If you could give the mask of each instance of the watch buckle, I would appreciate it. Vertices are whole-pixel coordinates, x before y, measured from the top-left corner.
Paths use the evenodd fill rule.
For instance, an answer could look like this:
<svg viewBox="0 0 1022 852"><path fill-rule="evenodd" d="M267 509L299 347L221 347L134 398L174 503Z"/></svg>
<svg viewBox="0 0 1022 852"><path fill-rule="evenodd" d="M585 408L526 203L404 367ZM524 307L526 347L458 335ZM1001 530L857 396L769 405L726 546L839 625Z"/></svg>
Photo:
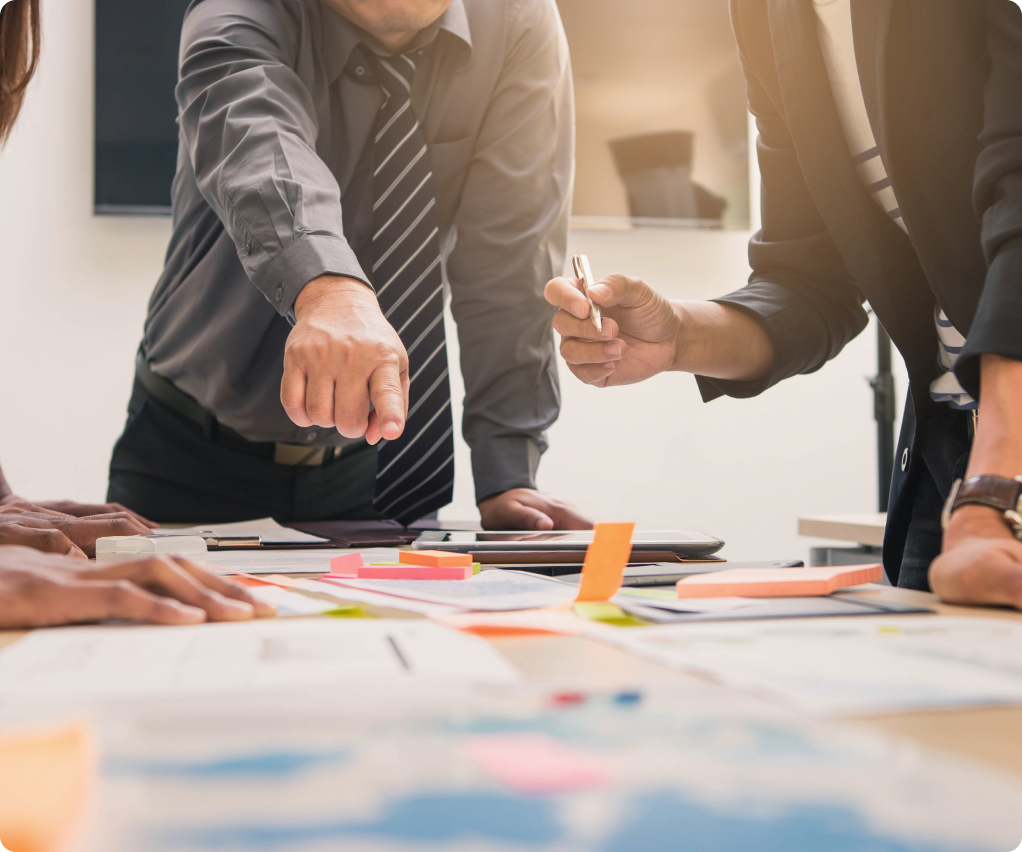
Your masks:
<svg viewBox="0 0 1022 852"><path fill-rule="evenodd" d="M953 509L958 493L963 481L961 477L954 481L948 497L943 507L941 514L941 526L942 530L946 530L950 521ZM1022 522L1022 516L1019 521Z"/></svg>

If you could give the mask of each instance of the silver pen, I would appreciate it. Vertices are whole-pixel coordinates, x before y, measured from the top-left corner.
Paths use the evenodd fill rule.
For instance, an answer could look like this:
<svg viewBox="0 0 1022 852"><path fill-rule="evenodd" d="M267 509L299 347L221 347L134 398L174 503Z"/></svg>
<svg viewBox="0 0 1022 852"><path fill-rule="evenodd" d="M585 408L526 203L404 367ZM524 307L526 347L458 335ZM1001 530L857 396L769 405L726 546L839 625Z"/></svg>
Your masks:
<svg viewBox="0 0 1022 852"><path fill-rule="evenodd" d="M600 309L592 300L589 294L589 288L596 285L587 256L583 254L574 256L572 261L573 269L581 291L588 301L591 318L598 331L602 334L602 315Z"/></svg>

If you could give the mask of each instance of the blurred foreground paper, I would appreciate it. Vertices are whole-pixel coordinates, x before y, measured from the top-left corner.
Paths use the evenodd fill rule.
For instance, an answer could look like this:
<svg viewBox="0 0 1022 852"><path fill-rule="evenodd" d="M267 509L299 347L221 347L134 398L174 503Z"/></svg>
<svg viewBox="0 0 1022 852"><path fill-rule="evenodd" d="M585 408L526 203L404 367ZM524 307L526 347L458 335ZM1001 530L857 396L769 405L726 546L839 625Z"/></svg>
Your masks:
<svg viewBox="0 0 1022 852"><path fill-rule="evenodd" d="M1016 779L841 724L816 722L695 680L687 685L646 685L642 702L627 707L596 699L577 707L552 707L541 690L384 685L300 695L278 693L256 702L239 699L160 699L107 718L100 830L90 852L559 852L746 852L1007 852L1022 835L1022 784Z"/></svg>
<svg viewBox="0 0 1022 852"><path fill-rule="evenodd" d="M1022 625L1006 620L921 616L897 619L871 618L666 625L599 633L600 638L637 655L711 677L727 685L759 694L817 715L848 715L942 708L1022 703Z"/></svg>
<svg viewBox="0 0 1022 852"><path fill-rule="evenodd" d="M0 653L0 693L6 697L51 696L123 696L174 693L179 694L322 686L356 681L413 680L496 683L513 683L520 677L515 669L485 641L426 621L394 620L273 619L242 623L201 625L193 627L92 627L37 630Z"/></svg>
<svg viewBox="0 0 1022 852"><path fill-rule="evenodd" d="M58 852L65 847L82 814L93 780L94 769L90 737L87 731L79 725L69 725L61 728L35 731L0 733L0 846L15 852Z"/></svg>

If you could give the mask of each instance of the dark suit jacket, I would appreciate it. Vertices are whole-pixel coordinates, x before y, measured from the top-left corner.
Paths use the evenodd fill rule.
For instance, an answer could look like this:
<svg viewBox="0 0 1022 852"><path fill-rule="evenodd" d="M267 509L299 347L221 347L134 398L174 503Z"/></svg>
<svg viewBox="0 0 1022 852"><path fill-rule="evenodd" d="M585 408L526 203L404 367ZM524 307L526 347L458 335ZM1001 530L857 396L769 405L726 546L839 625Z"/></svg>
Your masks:
<svg viewBox="0 0 1022 852"><path fill-rule="evenodd" d="M866 326L865 298L906 359L917 421L922 424L935 410L928 387L938 371L933 309L937 303L969 341L955 370L965 389L978 398L980 355L991 353L1022 360L1022 11L1010 0L851 0L856 54L871 123L909 232L908 236L876 206L854 170L823 59L812 0L731 0L731 15L759 133L758 152L762 175L762 229L750 242L751 279L747 287L720 300L754 316L771 336L775 357L771 373L759 383L699 379L704 398L754 396L786 377L817 370Z"/></svg>

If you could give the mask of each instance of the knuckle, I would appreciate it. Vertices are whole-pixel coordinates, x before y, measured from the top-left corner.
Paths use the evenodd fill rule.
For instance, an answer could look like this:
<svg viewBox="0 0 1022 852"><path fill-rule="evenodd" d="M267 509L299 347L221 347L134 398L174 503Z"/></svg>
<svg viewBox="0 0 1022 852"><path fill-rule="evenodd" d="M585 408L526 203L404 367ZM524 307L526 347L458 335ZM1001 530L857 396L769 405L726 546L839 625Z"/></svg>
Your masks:
<svg viewBox="0 0 1022 852"><path fill-rule="evenodd" d="M121 606L126 604L135 597L135 591L136 587L130 581L121 579L112 581L108 590L108 596L110 603L116 606Z"/></svg>

